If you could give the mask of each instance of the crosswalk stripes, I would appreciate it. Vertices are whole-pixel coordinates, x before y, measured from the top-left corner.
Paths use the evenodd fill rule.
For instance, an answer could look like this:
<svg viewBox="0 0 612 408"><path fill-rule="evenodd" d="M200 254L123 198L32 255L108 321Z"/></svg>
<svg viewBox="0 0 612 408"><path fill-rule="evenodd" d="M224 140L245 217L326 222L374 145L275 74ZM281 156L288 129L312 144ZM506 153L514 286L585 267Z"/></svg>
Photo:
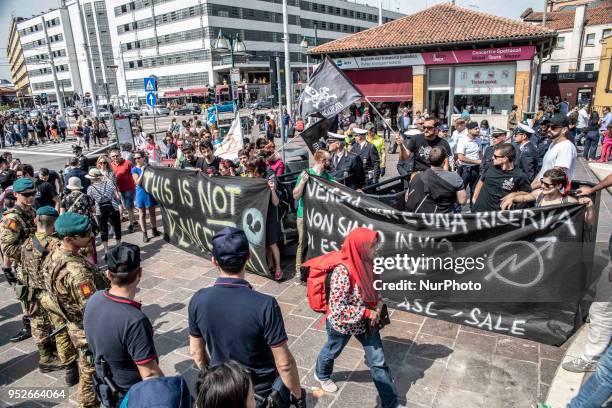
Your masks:
<svg viewBox="0 0 612 408"><path fill-rule="evenodd" d="M72 147L74 144L74 140L61 143L47 143L24 147L16 145L12 147L8 146L1 151L7 151L17 155L20 153L24 153L36 155L58 156L65 157L69 157L73 155L73 151Z"/></svg>

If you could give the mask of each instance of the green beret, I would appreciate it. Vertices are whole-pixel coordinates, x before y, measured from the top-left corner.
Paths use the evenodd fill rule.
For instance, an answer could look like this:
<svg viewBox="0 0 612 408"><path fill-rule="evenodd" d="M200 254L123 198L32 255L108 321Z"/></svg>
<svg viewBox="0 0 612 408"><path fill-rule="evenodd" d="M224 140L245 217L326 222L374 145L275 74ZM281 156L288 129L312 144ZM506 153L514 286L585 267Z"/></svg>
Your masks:
<svg viewBox="0 0 612 408"><path fill-rule="evenodd" d="M59 214L54 207L47 205L48 206L43 206L37 209L36 214L36 215L41 216L46 216L59 217Z"/></svg>
<svg viewBox="0 0 612 408"><path fill-rule="evenodd" d="M58 218L55 222L55 229L58 234L63 237L68 236L74 236L82 234L90 228L90 222L87 216L78 214L73 212L66 212L58 217Z"/></svg>
<svg viewBox="0 0 612 408"><path fill-rule="evenodd" d="M31 179L24 177L17 179L13 184L13 190L15 193L19 193L23 192L27 190L30 190L35 188L33 181Z"/></svg>

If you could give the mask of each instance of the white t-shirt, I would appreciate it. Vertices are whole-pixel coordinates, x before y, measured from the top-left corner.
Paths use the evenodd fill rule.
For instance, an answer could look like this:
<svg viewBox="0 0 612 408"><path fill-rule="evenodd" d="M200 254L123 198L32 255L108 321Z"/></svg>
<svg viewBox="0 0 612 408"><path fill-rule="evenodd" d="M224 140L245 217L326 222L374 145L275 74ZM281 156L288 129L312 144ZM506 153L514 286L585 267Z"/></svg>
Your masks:
<svg viewBox="0 0 612 408"><path fill-rule="evenodd" d="M476 139L473 140L468 137L462 137L458 142L456 149L456 154L463 154L467 159L476 160L480 159L480 154L479 156L481 150L480 145ZM459 164L466 165L477 165L470 163L465 163L459 160Z"/></svg>
<svg viewBox="0 0 612 408"><path fill-rule="evenodd" d="M586 110L583 108L584 109L580 109L578 113L577 126L578 129L586 128L588 125L589 116Z"/></svg>
<svg viewBox="0 0 612 408"><path fill-rule="evenodd" d="M577 157L577 152L576 148L572 142L568 140L564 140L564 141L551 145L543 159L542 167L535 180L539 180L546 171L555 167L562 167L568 169L568 176L571 180L573 177L574 168Z"/></svg>

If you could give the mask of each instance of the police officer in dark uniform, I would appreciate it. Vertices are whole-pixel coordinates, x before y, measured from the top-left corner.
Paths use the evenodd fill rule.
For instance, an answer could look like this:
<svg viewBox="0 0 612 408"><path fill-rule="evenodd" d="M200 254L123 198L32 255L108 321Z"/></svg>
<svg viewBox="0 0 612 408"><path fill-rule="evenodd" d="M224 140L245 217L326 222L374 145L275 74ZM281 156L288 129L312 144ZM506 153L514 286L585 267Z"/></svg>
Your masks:
<svg viewBox="0 0 612 408"><path fill-rule="evenodd" d="M532 182L539 170L538 163L538 150L530 141L531 136L536 132L532 128L526 125L519 123L513 132L513 144L516 150L517 154L516 160L519 166L525 173L529 181Z"/></svg>
<svg viewBox="0 0 612 408"><path fill-rule="evenodd" d="M306 393L301 387L296 363L287 345L288 339L279 305L273 297L253 290L251 286L245 279L245 267L250 255L249 243L243 230L231 227L227 227L216 233L212 240L212 263L219 269L220 275L213 286L199 290L189 302L188 315L190 350L197 366L202 370L221 364L229 360L235 360L250 371L255 395L258 407L267 407L268 402L273 402L275 407L286 408L291 404L306 408Z"/></svg>
<svg viewBox="0 0 612 408"><path fill-rule="evenodd" d="M109 251L107 261L108 267L107 276L110 281L110 289L96 292L88 301L85 307L83 323L88 345L93 354L96 372L94 379L94 388L99 399L107 407L117 407L131 386L145 379L164 376L158 364L158 356L153 339L153 329L150 321L141 310L141 304L134 300L138 284L142 276L142 269L140 265L140 250L137 245L123 243ZM111 391L109 400L105 401L106 392L113 389L117 390L116 394Z"/></svg>
<svg viewBox="0 0 612 408"><path fill-rule="evenodd" d="M331 168L330 173L337 181L341 182L348 187L352 189L358 189L363 187L365 183L365 174L362 162L357 155L345 149L345 140L344 136L332 133L328 133L328 137L326 144L331 155Z"/></svg>
<svg viewBox="0 0 612 408"><path fill-rule="evenodd" d="M366 185L374 184L378 182L380 175L381 168L380 167L380 157L375 146L367 141L366 138L367 131L360 128L354 128L353 131L355 135L355 143L353 144L351 152L358 156L361 160L366 174Z"/></svg>
<svg viewBox="0 0 612 408"><path fill-rule="evenodd" d="M75 156L78 160L78 167L83 171L87 173L89 169L89 163L87 157L83 154L83 150L81 146L77 145L76 145L74 146L73 147L73 152Z"/></svg>
<svg viewBox="0 0 612 408"><path fill-rule="evenodd" d="M507 136L507 132L503 129L497 128L492 129L491 145L486 148L483 154L483 158L480 167L480 174L484 174L485 169L488 164L492 163L495 150L498 145L505 142Z"/></svg>

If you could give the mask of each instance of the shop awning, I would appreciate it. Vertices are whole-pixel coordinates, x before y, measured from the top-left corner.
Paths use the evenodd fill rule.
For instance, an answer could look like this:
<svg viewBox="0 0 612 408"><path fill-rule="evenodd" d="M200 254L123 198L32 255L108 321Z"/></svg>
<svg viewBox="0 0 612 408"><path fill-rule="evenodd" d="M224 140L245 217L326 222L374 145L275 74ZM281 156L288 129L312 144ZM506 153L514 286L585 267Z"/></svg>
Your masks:
<svg viewBox="0 0 612 408"><path fill-rule="evenodd" d="M179 90L164 91L164 97L170 97L193 96L209 96L209 89L205 87L198 87L196 88L191 88L183 89L183 91Z"/></svg>
<svg viewBox="0 0 612 408"><path fill-rule="evenodd" d="M372 102L391 102L412 101L412 67L404 67L402 68L380 69L352 70L343 71L353 82L364 95Z"/></svg>
<svg viewBox="0 0 612 408"><path fill-rule="evenodd" d="M224 84L222 85L217 85L216 88L216 94L219 95L223 93L229 93L229 85ZM244 92L245 85L243 84L236 84L237 90L238 88L238 93L240 93Z"/></svg>

